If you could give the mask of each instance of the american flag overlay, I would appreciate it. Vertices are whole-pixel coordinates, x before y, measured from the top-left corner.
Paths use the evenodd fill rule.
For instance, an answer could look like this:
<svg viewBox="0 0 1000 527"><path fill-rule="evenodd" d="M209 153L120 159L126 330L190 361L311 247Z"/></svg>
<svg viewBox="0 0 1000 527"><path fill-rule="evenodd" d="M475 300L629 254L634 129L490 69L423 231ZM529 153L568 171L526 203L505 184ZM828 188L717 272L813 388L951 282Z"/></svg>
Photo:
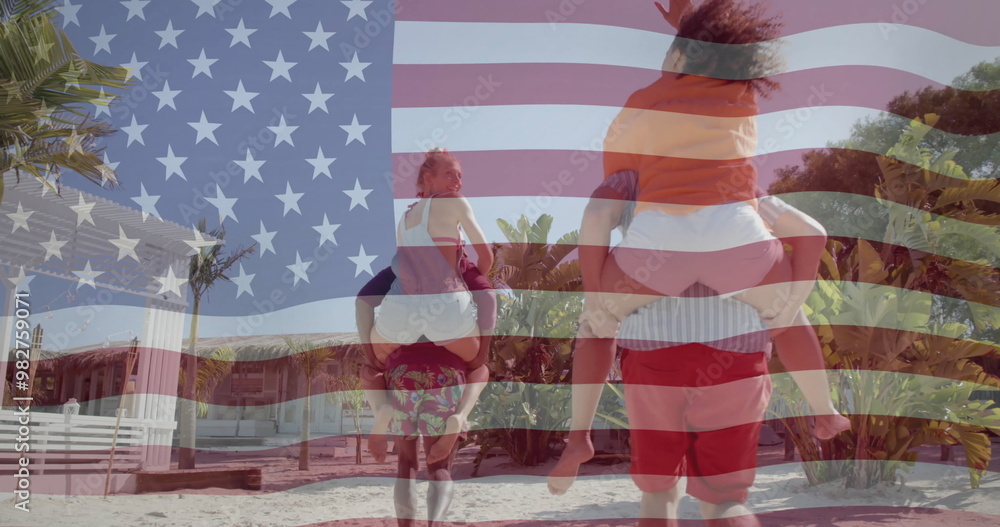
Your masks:
<svg viewBox="0 0 1000 527"><path fill-rule="evenodd" d="M129 68L130 85L109 103L81 108L118 129L99 146L116 179L99 186L63 173L59 199L28 175L8 182L0 208L0 282L5 293L30 292L32 325L44 328L32 372L41 387L32 411L46 431L70 424L68 397L80 404L76 427L113 427L116 408L128 408L122 462L113 483L121 494L136 493L135 470L169 471L176 464L177 375L192 323L187 256L213 242L196 231L199 220L225 230L223 252L254 246L200 301L197 351L205 382L196 446L200 466L254 468L295 463L305 418L315 465L306 478L266 469L255 490L176 490L179 499L209 493L219 513L156 513L186 503L113 497L103 514L79 505L104 490L104 479L64 485L39 479L38 492L84 501L34 501L41 515L0 519L3 525L44 525L64 509L87 525L184 524L227 525L396 525L395 466L354 462L355 428L370 429L370 409L355 421L345 373L359 353L354 297L397 254L396 223L416 197L417 172L430 148L445 148L461 162L464 195L499 256L494 281L501 301L490 384L473 416L473 439L506 437L497 430L565 431L569 428L570 358L536 362L523 349L569 349L582 296L578 279L538 270L525 254L563 244L559 262L579 276L575 236L592 192L605 178L603 158L609 128L631 95L662 77L665 56L677 32L648 0L59 0L56 22L87 61ZM760 101L754 155L758 186L821 222L831 243L806 311L820 338L839 409L869 438L824 456L811 440L794 444L807 460L761 454L748 503L765 525L969 525L999 522L1000 468L988 457L1000 420L995 406L1000 344L1000 97L1000 3L980 0L773 0L754 3L780 20L778 91ZM553 456L538 463L499 462L519 440L480 449L471 442L459 453L451 520L486 525L635 525L640 493L628 476L628 435L601 429L596 440L605 465L587 465L568 495L549 497L542 463L557 457L563 435L552 435ZM942 482L955 492L930 493L884 482L862 490L818 482L827 466L847 459L914 465L912 479ZM807 427L791 380L776 372L767 422L783 432L779 418ZM512 239L505 225L546 215L553 223L546 239ZM124 371L131 338L147 336L157 323L173 332L139 344L136 374ZM597 428L621 428L622 414L602 401ZM682 523L701 522L696 501L682 502ZM54 443L107 456L107 443ZM548 400L566 412L503 402ZM0 437L16 437L18 425L0 419ZM421 471L418 495L438 483ZM89 473L103 475L108 463L93 457ZM879 404L862 403L864 390L886 396ZM542 374L517 377L515 369L528 364ZM350 468L324 472L330 457ZM314 374L306 354L327 362ZM57 464L60 450L36 455ZM3 324L14 324L15 310L5 310ZM954 444L947 460L937 448Z"/></svg>

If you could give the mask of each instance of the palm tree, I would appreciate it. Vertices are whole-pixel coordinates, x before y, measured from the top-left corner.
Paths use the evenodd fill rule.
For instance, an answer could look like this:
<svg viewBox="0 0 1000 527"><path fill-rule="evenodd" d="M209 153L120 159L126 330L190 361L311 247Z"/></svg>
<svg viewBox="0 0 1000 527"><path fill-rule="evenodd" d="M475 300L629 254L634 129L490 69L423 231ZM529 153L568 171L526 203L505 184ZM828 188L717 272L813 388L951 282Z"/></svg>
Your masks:
<svg viewBox="0 0 1000 527"><path fill-rule="evenodd" d="M82 59L65 33L55 22L56 8L52 0L0 0L0 175L12 169L19 176L22 170L51 186L49 179L54 176L58 180L62 169L68 169L95 183L115 183L117 179L113 169L104 164L99 155L104 149L98 145L100 139L117 131L110 123L93 118L81 109L86 104L108 105L114 96L104 91L124 89L129 85L127 68L105 66ZM0 179L0 201L3 194L3 183Z"/></svg>
<svg viewBox="0 0 1000 527"><path fill-rule="evenodd" d="M326 377L324 366L334 355L334 351L329 347L316 348L310 341L298 341L286 336L285 341L291 352L295 364L304 377L305 394L303 399L302 416L302 424L300 442L299 470L309 470L309 451L312 385L315 380ZM329 379L325 379L327 386L331 384Z"/></svg>
<svg viewBox="0 0 1000 527"><path fill-rule="evenodd" d="M345 353L345 358L343 362L344 368L340 375L330 379L329 386L336 394L336 399L347 406L350 411L355 431L356 446L355 459L357 464L362 464L362 439L361 416L366 404L360 374L364 351L359 344L351 344Z"/></svg>
<svg viewBox="0 0 1000 527"><path fill-rule="evenodd" d="M207 417L208 405L217 387L231 372L236 361L236 352L230 347L224 347L215 350L199 364L195 379L195 389L197 405L197 417ZM181 371L178 381L180 388L186 384L186 372Z"/></svg>
<svg viewBox="0 0 1000 527"><path fill-rule="evenodd" d="M221 225L208 233L205 219L201 219L197 226L199 232L208 234L220 242L209 246L200 248L198 253L192 256L190 261L188 282L192 292L192 314L188 352L183 359L183 367L185 379L181 401L181 419L179 423L180 446L179 459L179 469L195 468L195 448L197 391L195 381L197 377L198 361L195 352L198 334L198 326L201 302L218 280L231 280L226 274L231 267L255 251L255 246L239 247L229 255L222 254L225 231Z"/></svg>

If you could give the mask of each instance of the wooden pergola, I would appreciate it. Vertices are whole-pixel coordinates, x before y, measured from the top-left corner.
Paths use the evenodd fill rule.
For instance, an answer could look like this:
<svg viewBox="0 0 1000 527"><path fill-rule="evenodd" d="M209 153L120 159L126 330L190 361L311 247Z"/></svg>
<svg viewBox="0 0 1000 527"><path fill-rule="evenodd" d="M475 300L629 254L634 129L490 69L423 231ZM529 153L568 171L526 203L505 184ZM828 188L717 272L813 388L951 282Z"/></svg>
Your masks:
<svg viewBox="0 0 1000 527"><path fill-rule="evenodd" d="M0 281L4 286L3 307L0 313L0 342L6 350L13 343L14 299L19 284L27 275L45 275L76 283L83 282L97 292L92 299L104 305L114 304L116 295L131 295L145 299L144 320L139 336L140 348L136 386L136 418L148 424L147 442L149 458L143 460L142 467L152 470L169 467L169 448L175 426L175 399L184 328L189 257L201 247L220 242L204 238L192 228L182 226L64 185L57 194L30 175L18 180L11 171L3 175L5 191L0 207ZM9 355L0 352L0 371L7 372ZM57 332L64 328L48 327L47 333Z"/></svg>

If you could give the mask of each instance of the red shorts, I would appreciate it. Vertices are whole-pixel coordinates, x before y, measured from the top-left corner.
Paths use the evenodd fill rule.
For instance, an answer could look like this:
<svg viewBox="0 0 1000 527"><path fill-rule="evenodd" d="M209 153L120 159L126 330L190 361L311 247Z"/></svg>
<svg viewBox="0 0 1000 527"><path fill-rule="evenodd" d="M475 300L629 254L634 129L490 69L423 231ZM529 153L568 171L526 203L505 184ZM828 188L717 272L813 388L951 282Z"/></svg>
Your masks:
<svg viewBox="0 0 1000 527"><path fill-rule="evenodd" d="M419 436L439 436L444 434L446 419L455 413L466 383L466 363L445 348L429 343L418 343L398 348L386 361L386 383L393 411L393 417L390 427L393 435L400 435L407 439L413 439Z"/></svg>
<svg viewBox="0 0 1000 527"><path fill-rule="evenodd" d="M708 503L745 502L754 480L759 433L771 390L765 353L740 353L723 351L699 344L688 344L654 351L626 351L623 360L623 376L631 433L632 462L631 473L636 485L644 492L658 493L673 489L682 475L687 475L687 494Z"/></svg>

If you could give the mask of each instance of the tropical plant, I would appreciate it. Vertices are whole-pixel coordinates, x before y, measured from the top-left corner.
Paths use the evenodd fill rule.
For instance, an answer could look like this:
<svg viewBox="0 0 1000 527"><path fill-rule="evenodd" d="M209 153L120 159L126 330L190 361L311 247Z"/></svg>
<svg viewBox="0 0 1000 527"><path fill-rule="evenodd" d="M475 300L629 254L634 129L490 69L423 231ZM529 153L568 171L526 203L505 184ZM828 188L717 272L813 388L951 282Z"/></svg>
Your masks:
<svg viewBox="0 0 1000 527"><path fill-rule="evenodd" d="M218 385L231 373L236 360L236 352L230 347L224 347L212 351L208 357L199 359L195 379L195 387L197 407L196 413L198 418L205 418L208 413L208 404L211 400ZM183 387L186 382L186 372L181 370L178 380L178 387Z"/></svg>
<svg viewBox="0 0 1000 527"><path fill-rule="evenodd" d="M575 336L582 303L579 261L568 259L577 246L578 232L567 233L552 245L548 241L553 218L543 213L533 224L523 215L515 226L501 219L498 223L509 243L494 246L495 263L489 277L498 289L498 321L491 347L490 364L492 382L480 397L473 419L479 424L471 437L482 447L476 462L476 470L489 449L498 445L517 463L530 466L544 462L550 456L550 444L559 438L569 423L569 390L557 385L569 382L572 340Z"/></svg>
<svg viewBox="0 0 1000 527"><path fill-rule="evenodd" d="M82 59L65 33L55 22L56 6L52 0L2 0L0 4L0 175L12 169L19 177L22 170L51 186L50 179L59 179L62 169L68 169L97 184L117 182L115 172L98 157L103 150L98 141L116 131L110 123L92 117L81 109L85 105L109 105L115 90L127 88L129 75L127 68L105 66ZM0 202L3 194L3 182L0 178Z"/></svg>
<svg viewBox="0 0 1000 527"><path fill-rule="evenodd" d="M290 351L293 363L303 376L303 384L305 391L303 398L301 424L299 464L299 470L309 470L309 448L310 436L312 387L314 382L322 379L326 385L330 385L325 368L326 363L334 357L335 353L330 347L316 347L311 341L299 341L286 336L285 341Z"/></svg>
<svg viewBox="0 0 1000 527"><path fill-rule="evenodd" d="M1000 408L992 408L993 401L973 401L973 391L983 387L1000 387L1000 379L985 372L973 359L997 354L997 344L972 338L971 325L956 321L955 310L945 305L944 298L962 299L972 326L998 327L1000 319L992 305L1000 295L998 273L987 259L969 262L940 255L960 248L968 257L996 255L998 216L984 213L976 206L980 200L1000 202L996 181L970 180L953 159L954 151L935 152L920 144L937 116L913 121L887 155L877 159L883 178L873 194L887 207L885 238L881 244L858 240L849 246L831 240L820 271L821 279L806 305L813 323L817 325L828 367L838 371L837 405L852 419L852 428L818 449L803 418L784 420L801 454L809 481L815 483L846 476L848 486L861 488L895 480L898 469L905 469L916 460L915 448L921 445L963 445L973 488L978 485L992 454L987 429L1000 427ZM793 409L803 400L793 383L787 378L776 383L776 393Z"/></svg>
<svg viewBox="0 0 1000 527"><path fill-rule="evenodd" d="M331 379L330 383L331 395L349 409L355 432L356 447L355 458L356 464L362 464L362 437L361 418L366 404L360 374L361 360L364 349L359 346L352 346L347 352L343 370L341 374Z"/></svg>
<svg viewBox="0 0 1000 527"><path fill-rule="evenodd" d="M187 353L182 360L182 369L186 374L185 381L181 395L181 418L178 423L179 433L179 469L195 469L195 447L197 420L195 404L197 394L195 381L197 374L197 357L195 352L198 338L198 330L201 302L206 299L210 290L219 280L230 281L226 273L239 261L254 253L256 246L238 247L228 255L223 253L223 245L225 237L225 229L220 226L208 232L206 219L201 219L196 227L200 233L206 233L218 243L207 243L192 256L189 263L188 283L192 292L192 314Z"/></svg>

